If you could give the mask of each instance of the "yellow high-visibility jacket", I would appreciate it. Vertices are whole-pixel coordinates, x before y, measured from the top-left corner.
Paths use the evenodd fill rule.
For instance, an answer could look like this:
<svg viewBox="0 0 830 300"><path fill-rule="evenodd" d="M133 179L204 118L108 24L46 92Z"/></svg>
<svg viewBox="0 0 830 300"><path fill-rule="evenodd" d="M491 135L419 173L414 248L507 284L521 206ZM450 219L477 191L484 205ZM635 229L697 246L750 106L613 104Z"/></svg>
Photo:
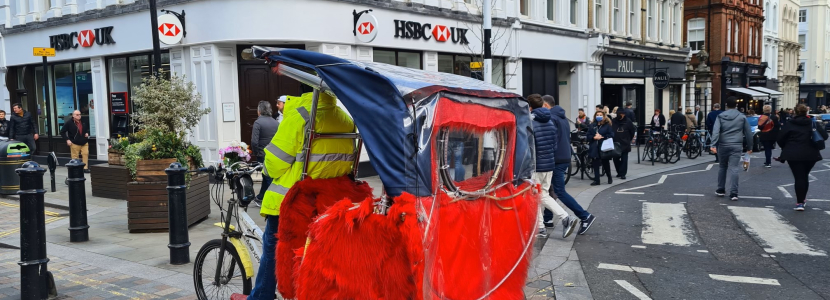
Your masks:
<svg viewBox="0 0 830 300"><path fill-rule="evenodd" d="M280 207L287 192L302 176L304 160L302 154L306 125L311 115L312 93L306 93L299 97L289 97L285 104L283 119L276 134L269 145L265 149L265 160L264 173L274 179L265 194L260 212L261 216L280 215ZM341 176L351 173L355 158L354 153L355 141L351 139L317 139L312 143L308 174L311 178L332 178ZM325 93L320 93L317 110L315 129L316 133L354 133L356 128L350 116L336 105L336 98L332 97Z"/></svg>

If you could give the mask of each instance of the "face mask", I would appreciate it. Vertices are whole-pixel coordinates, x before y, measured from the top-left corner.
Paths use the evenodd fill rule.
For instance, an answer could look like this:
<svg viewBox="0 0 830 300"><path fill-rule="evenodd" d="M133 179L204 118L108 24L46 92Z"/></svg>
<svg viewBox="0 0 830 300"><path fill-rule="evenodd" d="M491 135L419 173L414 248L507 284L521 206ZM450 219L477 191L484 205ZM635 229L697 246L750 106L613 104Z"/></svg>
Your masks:
<svg viewBox="0 0 830 300"><path fill-rule="evenodd" d="M596 119L597 122L599 122L603 120L603 117L601 116L597 116Z"/></svg>

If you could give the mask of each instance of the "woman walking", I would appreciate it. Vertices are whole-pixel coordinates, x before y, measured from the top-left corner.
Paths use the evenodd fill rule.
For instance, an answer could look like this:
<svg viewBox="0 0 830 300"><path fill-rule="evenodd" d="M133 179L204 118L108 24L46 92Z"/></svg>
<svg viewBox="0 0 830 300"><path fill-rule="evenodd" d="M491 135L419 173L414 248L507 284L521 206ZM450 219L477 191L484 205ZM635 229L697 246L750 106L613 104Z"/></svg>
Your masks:
<svg viewBox="0 0 830 300"><path fill-rule="evenodd" d="M617 173L616 177L625 181L628 167L628 155L631 150L631 145L635 132L635 128L630 118L626 118L626 110L620 110L617 117L613 119L612 127L613 129L613 139L615 143L619 143L621 150L621 156L613 158L615 169Z"/></svg>
<svg viewBox="0 0 830 300"><path fill-rule="evenodd" d="M661 114L661 110L659 109L655 109L654 114L651 120L650 127L653 132L660 132L666 124L666 117Z"/></svg>
<svg viewBox="0 0 830 300"><path fill-rule="evenodd" d="M251 144L254 152L257 158L257 162L264 164L265 154L264 150L271 141L278 129L279 123L277 120L272 117L273 112L270 103L267 101L260 101L257 108L258 117L253 126ZM265 194L273 179L269 177L263 171L262 178L261 188L256 198L256 205L260 205Z"/></svg>
<svg viewBox="0 0 830 300"><path fill-rule="evenodd" d="M795 109L795 116L781 131L777 140L778 145L782 148L782 152L779 161L788 163L794 178L794 186L796 194L797 204L795 210L800 211L804 211L806 197L809 187L809 174L817 161L821 161L823 159L818 148L813 145L812 138L813 129L815 125L813 120L807 116L808 108L800 103ZM825 141L829 137L826 131L819 129L817 131Z"/></svg>
<svg viewBox="0 0 830 300"><path fill-rule="evenodd" d="M765 105L763 108L763 115L759 118L758 127L761 131L759 134L759 138L765 150L765 160L764 167L771 168L772 151L777 138L778 138L781 126L779 117L774 114L770 105Z"/></svg>
<svg viewBox="0 0 830 300"><path fill-rule="evenodd" d="M600 165L605 172L608 179L608 185L613 183L610 170L610 159L601 159L601 144L607 139L613 139L614 135L610 118L607 117L605 113L601 111L597 111L594 116L595 121L590 127L587 135L591 140L589 147L589 155L593 160L593 166L595 177L592 186L600 185Z"/></svg>

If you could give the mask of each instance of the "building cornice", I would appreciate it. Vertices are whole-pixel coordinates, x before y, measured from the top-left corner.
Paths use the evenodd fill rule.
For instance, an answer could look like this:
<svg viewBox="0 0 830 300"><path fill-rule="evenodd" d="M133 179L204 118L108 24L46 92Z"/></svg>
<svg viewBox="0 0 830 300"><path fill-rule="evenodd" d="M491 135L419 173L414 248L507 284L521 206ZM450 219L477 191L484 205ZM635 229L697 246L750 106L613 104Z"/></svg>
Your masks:
<svg viewBox="0 0 830 300"><path fill-rule="evenodd" d="M632 43L617 41L617 39L612 39L609 44L606 54L612 54L616 51L623 51L627 53L631 53L636 55L649 56L653 56L659 59L688 62L691 58L691 48L672 49L665 47L657 47Z"/></svg>

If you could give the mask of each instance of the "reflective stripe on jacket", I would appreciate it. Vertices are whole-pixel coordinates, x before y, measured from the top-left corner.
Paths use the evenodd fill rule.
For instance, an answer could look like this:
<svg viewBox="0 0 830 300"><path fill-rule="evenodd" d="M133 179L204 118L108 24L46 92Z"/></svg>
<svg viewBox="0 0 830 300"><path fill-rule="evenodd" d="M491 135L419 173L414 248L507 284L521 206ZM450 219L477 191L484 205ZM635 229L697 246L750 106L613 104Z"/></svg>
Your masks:
<svg viewBox="0 0 830 300"><path fill-rule="evenodd" d="M301 178L305 159L302 154L305 131L307 122L310 118L310 113L312 101L312 93L307 93L299 97L290 97L285 105L283 120L280 124L277 133L265 148L265 167L264 172L274 179L265 194L260 212L261 215L279 215L282 202L289 189ZM317 139L312 144L309 162L308 174L313 178L332 178L342 176L350 173L355 159L354 154L355 141L351 139ZM350 116L336 105L336 99L321 92L317 109L315 129L316 133L355 133L355 126Z"/></svg>

